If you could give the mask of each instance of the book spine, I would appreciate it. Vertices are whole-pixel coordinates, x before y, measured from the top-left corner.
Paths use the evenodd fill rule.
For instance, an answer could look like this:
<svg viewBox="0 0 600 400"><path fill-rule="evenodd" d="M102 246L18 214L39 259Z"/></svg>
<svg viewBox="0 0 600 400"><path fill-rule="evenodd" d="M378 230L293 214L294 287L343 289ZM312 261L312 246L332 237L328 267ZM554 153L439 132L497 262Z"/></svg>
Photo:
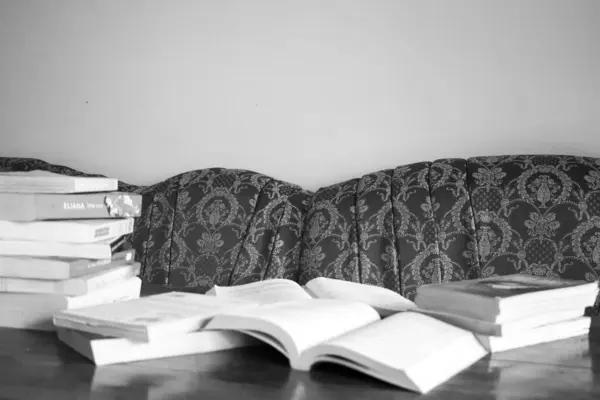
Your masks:
<svg viewBox="0 0 600 400"><path fill-rule="evenodd" d="M80 296L74 296L66 297L67 305L62 309L73 309L87 307L99 304L111 303L140 297L141 283L141 279L138 277L132 277L115 283L102 289Z"/></svg>
<svg viewBox="0 0 600 400"><path fill-rule="evenodd" d="M0 240L0 255L13 256L46 257L55 257L71 259L106 259L112 257L113 251L110 245L102 242L89 244L76 244L57 242L56 243L9 240Z"/></svg>
<svg viewBox="0 0 600 400"><path fill-rule="evenodd" d="M114 267L125 264L133 264L135 257L135 250L132 249L114 253L111 259L93 260L84 259L75 261L69 264L70 271L69 272L69 276L64 278L76 278L80 276L94 273L113 268Z"/></svg>
<svg viewBox="0 0 600 400"><path fill-rule="evenodd" d="M70 296L80 296L103 288L139 274L140 266L138 262L134 264L116 267L111 270L104 271L88 278L78 278L61 281L42 280L38 280L15 278L0 278L0 291L5 292L38 293L52 294Z"/></svg>
<svg viewBox="0 0 600 400"><path fill-rule="evenodd" d="M109 192L107 193L73 194L39 194L17 193L0 193L0 219L11 221L27 221L57 219L89 219L137 217L141 216L142 196L134 193L118 192Z"/></svg>
<svg viewBox="0 0 600 400"><path fill-rule="evenodd" d="M134 226L134 218L127 218L119 220L114 223L107 224L106 226L97 228L93 230L93 233L90 241L94 241L117 237L123 236L133 232Z"/></svg>
<svg viewBox="0 0 600 400"><path fill-rule="evenodd" d="M93 277L83 281L84 285L83 290L78 293L75 292L71 295L82 295L102 289L121 281L137 276L140 272L140 263L135 263L133 264L119 267L100 273Z"/></svg>

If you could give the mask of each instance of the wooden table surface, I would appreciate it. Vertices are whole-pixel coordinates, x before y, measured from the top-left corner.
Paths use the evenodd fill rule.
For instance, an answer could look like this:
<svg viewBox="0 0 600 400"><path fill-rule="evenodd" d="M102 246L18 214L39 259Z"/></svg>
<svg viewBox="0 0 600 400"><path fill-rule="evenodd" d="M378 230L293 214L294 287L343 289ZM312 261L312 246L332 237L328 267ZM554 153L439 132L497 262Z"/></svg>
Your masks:
<svg viewBox="0 0 600 400"><path fill-rule="evenodd" d="M280 399L309 400L326 399L439 399L443 400L532 399L600 399L600 338L595 317L590 335L501 353L486 357L429 393L421 396L392 386L341 367L321 366L310 372L291 371L284 356L266 346L223 351L207 354L177 357L98 367L56 339L55 333L0 328L0 399L185 399Z"/></svg>

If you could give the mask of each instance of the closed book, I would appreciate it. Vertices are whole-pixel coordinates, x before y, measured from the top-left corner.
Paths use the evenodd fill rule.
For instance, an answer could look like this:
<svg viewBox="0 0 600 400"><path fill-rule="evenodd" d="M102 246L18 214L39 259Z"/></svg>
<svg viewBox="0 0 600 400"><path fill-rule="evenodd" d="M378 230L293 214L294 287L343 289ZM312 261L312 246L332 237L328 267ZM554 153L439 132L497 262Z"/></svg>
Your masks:
<svg viewBox="0 0 600 400"><path fill-rule="evenodd" d="M78 308L139 298L141 287L141 279L137 277L132 277L88 294L80 296L68 296L56 294L10 293L0 293L0 326L14 328L40 330L55 330L52 319L54 314L61 310Z"/></svg>
<svg viewBox="0 0 600 400"><path fill-rule="evenodd" d="M98 177L71 176L40 170L33 170L24 172L19 171L9 172L0 172L0 192L37 193L74 193L115 191L118 189L118 180L112 178Z"/></svg>
<svg viewBox="0 0 600 400"><path fill-rule="evenodd" d="M85 258L90 259L106 259L112 257L113 253L122 243L122 237L117 237L104 240L94 243L79 243L57 242L38 242L23 240L0 240L0 256L19 256L42 257L59 257L77 259Z"/></svg>
<svg viewBox="0 0 600 400"><path fill-rule="evenodd" d="M249 304L243 301L227 300L195 293L179 292L170 292L140 298L115 304L106 304L74 310L65 310L58 313L54 316L54 324L59 327L68 328L106 336L130 338L128 339L149 342L155 340L160 340L171 335L193 332L202 328L210 318L214 316L219 311L232 308L241 308Z"/></svg>
<svg viewBox="0 0 600 400"><path fill-rule="evenodd" d="M491 353L496 353L538 344L546 343L589 334L591 321L591 317L582 316L572 318L543 325L530 329L525 329L501 337L484 335L476 335L484 348Z"/></svg>
<svg viewBox="0 0 600 400"><path fill-rule="evenodd" d="M120 265L133 263L135 258L135 249L130 249L115 253L109 258L96 260L90 259L72 259L56 257L40 258L20 256L0 256L0 277L25 278L31 279L56 280L69 279L110 269Z"/></svg>
<svg viewBox="0 0 600 400"><path fill-rule="evenodd" d="M96 219L136 217L141 216L142 196L138 194L121 192L80 193L72 194L24 193L0 193L0 220L19 221L28 221L62 219Z"/></svg>
<svg viewBox="0 0 600 400"><path fill-rule="evenodd" d="M97 219L75 220L45 221L21 222L0 220L0 240L16 240L77 243L94 243L111 238L125 235L133 232L134 226L134 218L125 218L123 219Z"/></svg>
<svg viewBox="0 0 600 400"><path fill-rule="evenodd" d="M569 308L582 310L593 303L598 293L598 282L593 282L536 276L524 274L510 275L423 285L418 288L415 303L421 309L443 312L496 323L500 323L521 318L525 316L538 314L541 310L564 309Z"/></svg>
<svg viewBox="0 0 600 400"><path fill-rule="evenodd" d="M0 292L42 293L49 294L59 294L67 296L77 296L87 294L98 290L121 281L138 275L140 271L140 263L135 262L132 264L124 264L104 271L65 280L44 280L17 278L0 277Z"/></svg>
<svg viewBox="0 0 600 400"><path fill-rule="evenodd" d="M168 336L161 340L150 342L135 341L125 338L108 337L75 330L56 327L58 339L91 361L97 366L186 355L207 353L243 347L255 346L262 343L247 335L235 332L200 331Z"/></svg>

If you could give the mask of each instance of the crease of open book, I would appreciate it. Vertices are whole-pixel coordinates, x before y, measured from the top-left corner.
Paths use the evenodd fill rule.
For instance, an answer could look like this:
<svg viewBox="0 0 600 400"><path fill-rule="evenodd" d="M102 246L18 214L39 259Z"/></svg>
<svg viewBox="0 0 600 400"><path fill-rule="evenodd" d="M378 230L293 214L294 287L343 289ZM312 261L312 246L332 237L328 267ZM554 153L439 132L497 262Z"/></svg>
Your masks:
<svg viewBox="0 0 600 400"><path fill-rule="evenodd" d="M257 339L272 347L281 353L287 358L289 359L290 357L289 351L286 347L284 343L279 340L274 336L268 333L256 330L240 330L240 332Z"/></svg>
<svg viewBox="0 0 600 400"><path fill-rule="evenodd" d="M333 350L329 350L317 355L306 361L312 368L323 363L333 363L356 371L371 377L395 386L399 386L405 389L420 393L425 393L428 389L419 386L409 375L406 371L398 370L382 365L377 365L377 367L370 367L368 363L360 361L360 355L353 354L352 358L344 356Z"/></svg>

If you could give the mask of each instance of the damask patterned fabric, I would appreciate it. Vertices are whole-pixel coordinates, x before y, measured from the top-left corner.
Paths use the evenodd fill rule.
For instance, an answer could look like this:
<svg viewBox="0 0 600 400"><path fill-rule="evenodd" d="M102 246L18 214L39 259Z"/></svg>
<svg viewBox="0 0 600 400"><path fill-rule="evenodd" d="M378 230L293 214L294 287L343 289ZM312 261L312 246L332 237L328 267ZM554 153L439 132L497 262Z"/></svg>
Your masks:
<svg viewBox="0 0 600 400"><path fill-rule="evenodd" d="M303 284L314 277L322 276L373 284L389 288L410 298L414 296L417 287L425 283L439 282L445 279L438 257L437 229L431 202L429 182L430 163L417 163L371 174L318 190L308 213L306 230L303 239L303 250L301 262L299 283Z"/></svg>
<svg viewBox="0 0 600 400"><path fill-rule="evenodd" d="M479 260L476 244L475 226L467 180L467 163L465 159L440 159L432 163L429 175L432 205L438 230L438 243L441 268L447 281L477 278L481 276Z"/></svg>
<svg viewBox="0 0 600 400"><path fill-rule="evenodd" d="M314 194L299 187L250 171L216 168L187 172L150 186L135 186L120 181L119 190L143 194L143 212L125 246L135 248L145 281L173 287L193 287L202 293L214 284L233 285L271 278L290 278L302 284L319 275L383 286L413 299L417 288L422 284L517 273L523 273L597 281L600 268L600 159L564 156L520 155L461 159L445 159L408 165L377 172L320 189ZM70 175L99 176L34 159L0 158L0 171L42 169ZM597 299L594 312L599 312L600 303Z"/></svg>
<svg viewBox="0 0 600 400"><path fill-rule="evenodd" d="M600 268L600 159L565 156L520 155L497 157L475 157L468 160L468 179L475 220L477 246L482 276L501 275L519 273L593 281L598 279Z"/></svg>
<svg viewBox="0 0 600 400"><path fill-rule="evenodd" d="M307 228L304 235L299 282L304 283L317 275L374 284L394 290L413 300L417 286L422 284L517 273L535 274L576 279L597 280L600 269L600 160L565 156L507 156L436 160L432 163L419 163L378 172L321 189L315 195L307 217Z"/></svg>
<svg viewBox="0 0 600 400"><path fill-rule="evenodd" d="M273 277L295 278L298 269L300 250L300 238L310 193L290 184L278 181L254 172L219 168L213 168L185 173L161 183L161 190L154 190L154 196L148 211L148 232L145 277L147 281L158 283L171 287L195 287L202 293L214 285L235 285Z"/></svg>
<svg viewBox="0 0 600 400"><path fill-rule="evenodd" d="M277 277L297 279L302 231L307 207L311 193L291 184L275 180L256 172L219 168L187 172L150 186L136 186L119 181L119 190L143 194L142 214L136 221L134 234L130 235L124 247L136 249L136 259L142 263L142 276L145 281L172 287L193 287L199 292L204 292L215 284L230 285ZM54 165L36 159L0 158L0 171L25 171L38 169L76 176L103 176L98 174L87 174L64 166Z"/></svg>

